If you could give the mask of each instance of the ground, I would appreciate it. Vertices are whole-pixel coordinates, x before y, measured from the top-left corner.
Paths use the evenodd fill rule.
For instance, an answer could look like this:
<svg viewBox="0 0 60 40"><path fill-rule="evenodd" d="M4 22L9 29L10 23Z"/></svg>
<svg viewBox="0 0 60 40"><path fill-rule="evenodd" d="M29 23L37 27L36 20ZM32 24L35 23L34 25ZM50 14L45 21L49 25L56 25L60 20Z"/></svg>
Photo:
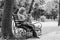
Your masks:
<svg viewBox="0 0 60 40"><path fill-rule="evenodd" d="M52 21L50 22L41 22L42 26L42 37L41 35L39 39L37 38L31 38L26 40L60 40L60 27L58 27L58 22ZM0 40L2 40L1 37Z"/></svg>
<svg viewBox="0 0 60 40"><path fill-rule="evenodd" d="M50 33L49 33L40 37L40 39L26 39L29 40L60 40L60 31L56 32L58 31Z"/></svg>
<svg viewBox="0 0 60 40"><path fill-rule="evenodd" d="M58 27L58 22L52 21L50 22L43 22L45 23L41 22L42 24L42 36L38 39L37 38L33 39L26 39L28 40L60 40L60 27Z"/></svg>

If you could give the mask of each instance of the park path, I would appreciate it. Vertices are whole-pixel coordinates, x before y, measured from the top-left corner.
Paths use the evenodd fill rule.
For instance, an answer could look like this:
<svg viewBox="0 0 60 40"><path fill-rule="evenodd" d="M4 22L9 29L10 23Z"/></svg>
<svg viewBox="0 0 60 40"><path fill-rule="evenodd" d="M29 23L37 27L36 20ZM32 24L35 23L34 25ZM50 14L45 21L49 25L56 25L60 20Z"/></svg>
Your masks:
<svg viewBox="0 0 60 40"><path fill-rule="evenodd" d="M32 39L26 39L29 40L60 40L60 27L58 27L58 22L57 22L51 21L53 22L43 22L45 23L41 22L42 24L42 36L38 39L36 38Z"/></svg>
<svg viewBox="0 0 60 40"><path fill-rule="evenodd" d="M54 32L53 32L46 34L42 36L38 39L37 38L31 39L26 39L29 40L60 40L60 31L56 31Z"/></svg>

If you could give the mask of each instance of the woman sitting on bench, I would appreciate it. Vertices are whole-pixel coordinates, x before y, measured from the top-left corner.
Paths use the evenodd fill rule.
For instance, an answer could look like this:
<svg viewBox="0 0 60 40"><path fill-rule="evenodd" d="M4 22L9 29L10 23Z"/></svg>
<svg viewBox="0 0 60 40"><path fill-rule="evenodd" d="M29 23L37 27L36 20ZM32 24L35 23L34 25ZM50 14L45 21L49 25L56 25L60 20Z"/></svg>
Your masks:
<svg viewBox="0 0 60 40"><path fill-rule="evenodd" d="M26 20L31 20L28 18L26 17L26 15L24 11L26 10L24 8L22 8L23 9L22 12L21 12L21 9L18 11L17 15L18 15L19 23L21 25L17 26L17 28L22 28L26 30L29 29L33 32L33 37L37 37L37 35L35 31L34 28L33 28L34 26L31 26L29 22L26 21ZM21 14L21 13L23 13ZM25 15L24 14L25 14Z"/></svg>

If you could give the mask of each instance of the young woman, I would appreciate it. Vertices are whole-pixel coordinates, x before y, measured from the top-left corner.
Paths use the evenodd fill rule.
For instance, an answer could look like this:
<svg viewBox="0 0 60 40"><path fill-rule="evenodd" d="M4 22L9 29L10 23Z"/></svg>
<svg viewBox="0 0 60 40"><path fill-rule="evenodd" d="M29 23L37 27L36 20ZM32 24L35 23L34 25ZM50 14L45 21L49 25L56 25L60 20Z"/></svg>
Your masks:
<svg viewBox="0 0 60 40"><path fill-rule="evenodd" d="M22 9L21 7L17 13L18 19L19 20L18 23L20 25L17 25L15 24L17 28L22 28L26 30L26 32L29 28L33 33L33 37L37 37L37 35L34 29L34 24L32 27L32 24L28 21L30 20L25 11L26 11L25 8L22 7Z"/></svg>

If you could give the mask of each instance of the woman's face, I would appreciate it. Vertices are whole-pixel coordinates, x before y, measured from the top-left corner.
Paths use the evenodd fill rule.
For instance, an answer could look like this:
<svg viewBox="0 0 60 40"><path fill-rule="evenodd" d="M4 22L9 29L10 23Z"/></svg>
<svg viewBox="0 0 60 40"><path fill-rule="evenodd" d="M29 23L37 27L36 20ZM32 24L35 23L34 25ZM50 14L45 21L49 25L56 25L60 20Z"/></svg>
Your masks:
<svg viewBox="0 0 60 40"><path fill-rule="evenodd" d="M22 14L24 13L24 10L20 10L19 13Z"/></svg>

